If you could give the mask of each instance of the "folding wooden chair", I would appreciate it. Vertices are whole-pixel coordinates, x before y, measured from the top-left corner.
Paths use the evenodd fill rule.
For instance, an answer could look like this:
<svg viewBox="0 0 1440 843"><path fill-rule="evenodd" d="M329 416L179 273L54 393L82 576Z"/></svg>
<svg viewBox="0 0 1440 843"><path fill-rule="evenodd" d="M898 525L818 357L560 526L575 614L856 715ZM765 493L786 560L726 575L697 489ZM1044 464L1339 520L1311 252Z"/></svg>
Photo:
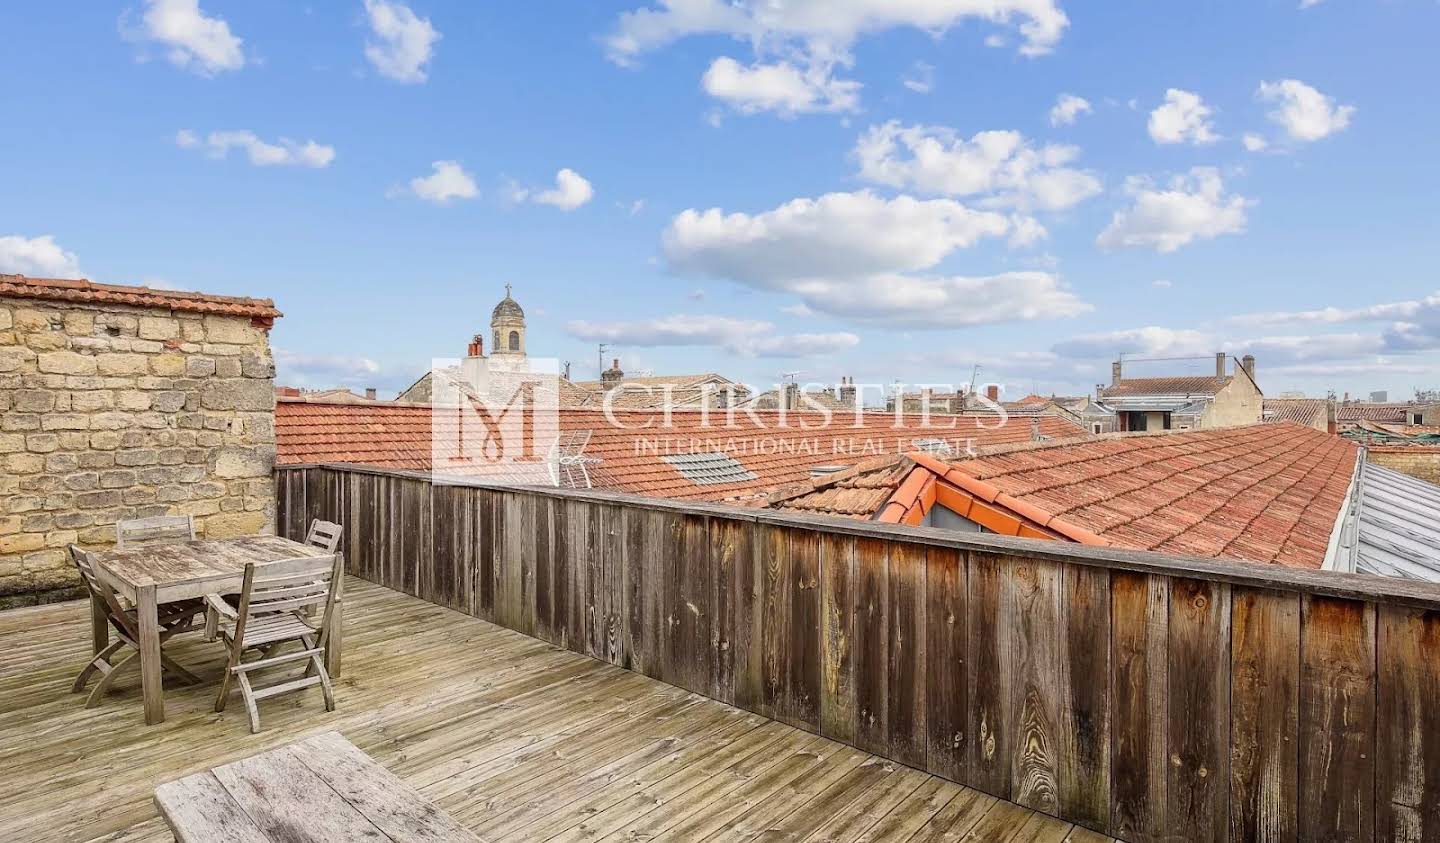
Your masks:
<svg viewBox="0 0 1440 843"><path fill-rule="evenodd" d="M314 518L304 543L332 554L337 551L344 527L335 523ZM206 612L204 637L205 641L215 641L218 634L219 613L212 608L207 607ZM238 605L236 597L229 595L221 595L224 600L232 609ZM307 616L314 616L314 606L307 608Z"/></svg>
<svg viewBox="0 0 1440 843"><path fill-rule="evenodd" d="M188 515L178 516L159 516L121 521L116 524L117 545L119 549L128 549L147 545L195 541L196 535L192 516Z"/></svg>
<svg viewBox="0 0 1440 843"><path fill-rule="evenodd" d="M72 544L68 549L84 583L94 598L106 605L108 621L119 638L101 650L81 672L72 687L72 693L81 693L94 673L101 673L101 679L91 691L86 703L87 709L98 706L121 669L139 655L139 624L135 609L99 575L94 555ZM194 618L203 608L203 600L191 600L162 606L158 619L162 646L170 637L194 629ZM191 684L201 681L198 677L175 662L161 650L162 667ZM131 650L117 661L112 658L127 645Z"/></svg>
<svg viewBox="0 0 1440 843"><path fill-rule="evenodd" d="M302 558L247 565L238 607L232 608L218 595L207 595L206 602L222 619L219 635L231 652L214 710L224 712L232 678L238 683L247 708L252 733L260 730L257 701L320 684L327 712L335 709L333 691L325 663L325 653L337 615L335 604L340 598L343 563L342 553L322 557ZM306 671L298 678L255 689L251 682L249 672L293 663L306 663ZM280 645L293 641L301 642L303 650L282 655L271 655ZM246 650L261 648L260 658L247 662L241 660ZM306 616L306 608L324 606L318 622Z"/></svg>
<svg viewBox="0 0 1440 843"><path fill-rule="evenodd" d="M323 549L331 554L337 551L344 527L336 523L315 519L310 525L305 544Z"/></svg>

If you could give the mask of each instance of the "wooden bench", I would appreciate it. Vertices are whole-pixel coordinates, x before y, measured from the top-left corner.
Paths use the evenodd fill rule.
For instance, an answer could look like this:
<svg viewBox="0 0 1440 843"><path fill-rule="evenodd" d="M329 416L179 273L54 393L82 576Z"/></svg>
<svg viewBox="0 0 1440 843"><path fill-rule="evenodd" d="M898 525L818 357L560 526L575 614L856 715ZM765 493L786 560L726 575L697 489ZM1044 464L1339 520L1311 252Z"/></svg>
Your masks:
<svg viewBox="0 0 1440 843"><path fill-rule="evenodd" d="M349 843L353 841L433 841L437 843L480 843L479 839L336 732L329 732L159 786L155 793L156 804L180 843L269 843L276 840L297 843Z"/></svg>

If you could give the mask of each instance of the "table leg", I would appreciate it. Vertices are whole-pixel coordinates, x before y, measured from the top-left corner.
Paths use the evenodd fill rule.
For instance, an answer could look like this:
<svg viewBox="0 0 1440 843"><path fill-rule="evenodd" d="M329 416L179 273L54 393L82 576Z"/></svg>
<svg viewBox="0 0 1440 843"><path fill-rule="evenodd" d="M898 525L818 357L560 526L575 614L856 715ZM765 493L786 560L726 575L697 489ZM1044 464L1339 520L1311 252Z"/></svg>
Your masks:
<svg viewBox="0 0 1440 843"><path fill-rule="evenodd" d="M92 593L90 598L93 654L97 655L109 645L109 633L108 608L102 599Z"/></svg>
<svg viewBox="0 0 1440 843"><path fill-rule="evenodd" d="M145 717L147 725L159 724L165 720L158 615L155 586L151 584L137 587L136 602L140 651L140 664Z"/></svg>

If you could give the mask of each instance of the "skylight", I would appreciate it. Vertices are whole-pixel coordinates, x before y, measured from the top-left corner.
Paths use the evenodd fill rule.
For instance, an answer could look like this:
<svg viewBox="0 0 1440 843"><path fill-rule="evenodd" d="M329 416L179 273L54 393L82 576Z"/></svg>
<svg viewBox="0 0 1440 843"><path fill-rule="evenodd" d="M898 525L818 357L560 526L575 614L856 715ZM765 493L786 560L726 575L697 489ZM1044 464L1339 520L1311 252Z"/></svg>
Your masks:
<svg viewBox="0 0 1440 843"><path fill-rule="evenodd" d="M679 454L660 457L673 466L690 481L698 485L714 485L741 482L757 479L757 475L745 468L742 464L723 453L701 453L697 454Z"/></svg>

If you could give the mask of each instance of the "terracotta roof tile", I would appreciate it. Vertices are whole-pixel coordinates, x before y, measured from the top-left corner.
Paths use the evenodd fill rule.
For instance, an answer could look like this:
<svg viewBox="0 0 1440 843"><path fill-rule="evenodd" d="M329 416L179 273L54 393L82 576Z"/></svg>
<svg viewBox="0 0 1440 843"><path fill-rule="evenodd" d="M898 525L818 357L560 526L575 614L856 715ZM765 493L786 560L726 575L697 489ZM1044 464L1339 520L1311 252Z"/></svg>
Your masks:
<svg viewBox="0 0 1440 843"><path fill-rule="evenodd" d="M1267 399L1263 401L1263 420L1270 423L1289 421L1319 428L1324 427L1327 421L1327 401L1323 399Z"/></svg>
<svg viewBox="0 0 1440 843"><path fill-rule="evenodd" d="M1337 405L1337 421L1350 423L1362 421L1397 424L1404 424L1408 421L1407 416L1407 405L1399 404L1344 403Z"/></svg>
<svg viewBox="0 0 1440 843"><path fill-rule="evenodd" d="M1110 398L1158 395L1213 395L1231 382L1231 377L1219 378L1212 376L1188 376L1184 377L1124 378L1117 384L1104 388L1101 393L1101 398Z"/></svg>
<svg viewBox="0 0 1440 843"><path fill-rule="evenodd" d="M188 312L246 317L270 321L283 315L275 308L273 300L155 289L146 287L100 284L86 280L46 279L32 278L20 275L0 275L0 297L22 298L66 302L128 305Z"/></svg>
<svg viewBox="0 0 1440 843"><path fill-rule="evenodd" d="M893 413L865 412L857 425L854 414L834 414L826 427L818 414L789 413L786 427L779 427L780 413L734 413L732 426L726 426L724 411L671 410L671 426L663 429L663 412L617 410L614 414L625 430L610 426L603 411L563 407L559 413L560 429L593 432L584 454L601 461L589 469L597 487L668 498L761 503L769 492L809 480L810 469L821 465L858 464L909 451L918 438L956 439L958 449L1029 441L1032 434L1030 420L1012 421L996 429L994 415L931 417L931 424L956 425L947 429L923 428L920 416L905 417L897 429ZM431 407L413 404L328 404L280 399L276 409L277 461L281 464L344 462L423 471L432 470ZM752 481L698 486L660 458L665 454L724 452L757 476ZM1083 429L1057 416L1040 419L1041 434L1056 439L1083 435Z"/></svg>
<svg viewBox="0 0 1440 843"><path fill-rule="evenodd" d="M812 486L807 494L772 497L772 506L816 512L831 511L831 486L860 487L870 478L884 479L865 501L847 500L846 517L863 517L856 504L869 502L869 512L899 518L912 512L907 487L921 483L903 470L910 461L934 474L943 485L939 500L945 503L944 484L992 508L1002 508L1030 524L1072 540L1200 556L1234 558L1312 568L1321 567L1333 527L1349 490L1358 448L1345 440L1292 422L1210 430L1111 436L1049 444L995 446L971 459L948 463L920 454Z"/></svg>

